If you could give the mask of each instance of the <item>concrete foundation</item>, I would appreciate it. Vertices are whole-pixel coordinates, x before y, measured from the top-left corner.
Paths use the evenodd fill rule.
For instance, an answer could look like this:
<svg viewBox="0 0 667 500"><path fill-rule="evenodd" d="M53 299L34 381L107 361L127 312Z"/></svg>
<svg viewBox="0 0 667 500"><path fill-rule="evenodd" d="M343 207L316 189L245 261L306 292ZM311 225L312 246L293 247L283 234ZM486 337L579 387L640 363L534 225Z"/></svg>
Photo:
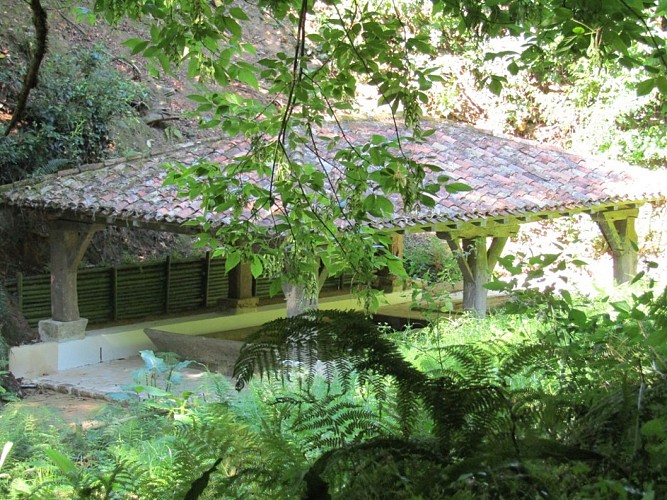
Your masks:
<svg viewBox="0 0 667 500"><path fill-rule="evenodd" d="M255 327L275 319L285 316L285 304L273 304L266 306L192 316L149 321L88 331L84 338L47 341L35 344L13 347L9 356L9 370L18 378L29 380L65 370L127 358L136 357L141 350L157 350L155 346L144 332L144 328L155 328L185 335L200 335ZM348 310L358 308L358 300L351 295L322 298L319 304L320 309L335 309ZM410 303L411 291L385 295L386 305Z"/></svg>
<svg viewBox="0 0 667 500"><path fill-rule="evenodd" d="M218 303L221 310L227 312L235 311L240 312L251 312L256 310L259 304L259 297L249 297L247 298L238 299L236 298L232 298L220 299Z"/></svg>

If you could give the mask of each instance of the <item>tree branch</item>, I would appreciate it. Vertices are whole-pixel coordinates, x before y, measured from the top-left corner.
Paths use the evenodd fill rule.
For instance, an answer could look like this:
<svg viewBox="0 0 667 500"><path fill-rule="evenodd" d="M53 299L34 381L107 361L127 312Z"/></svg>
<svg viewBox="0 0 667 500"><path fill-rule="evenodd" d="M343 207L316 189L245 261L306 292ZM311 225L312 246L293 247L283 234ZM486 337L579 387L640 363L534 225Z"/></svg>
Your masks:
<svg viewBox="0 0 667 500"><path fill-rule="evenodd" d="M3 134L7 137L14 128L15 128L25 109L30 90L36 86L38 82L38 74L40 66L46 52L48 27L47 29L47 15L41 4L41 0L31 0L31 7L33 15L33 21L36 31L36 49L31 62L28 68L13 116Z"/></svg>

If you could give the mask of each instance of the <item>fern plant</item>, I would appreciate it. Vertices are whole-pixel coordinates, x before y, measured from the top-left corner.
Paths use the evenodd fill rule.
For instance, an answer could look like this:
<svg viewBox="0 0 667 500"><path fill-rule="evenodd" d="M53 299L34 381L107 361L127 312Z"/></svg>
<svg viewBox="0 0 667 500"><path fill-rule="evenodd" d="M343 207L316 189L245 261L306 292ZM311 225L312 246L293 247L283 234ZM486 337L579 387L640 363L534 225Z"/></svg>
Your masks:
<svg viewBox="0 0 667 500"><path fill-rule="evenodd" d="M654 437L660 417L644 409L637 413L637 390L652 394L657 408L665 408L659 396L660 376L649 384L646 371L637 371L648 350L638 341L631 345L613 332L634 331L627 321L643 320L642 328L652 331L660 324L639 313L651 299L644 297L622 315L593 316L578 328L565 308L543 324L542 333L520 343L499 341L452 344L437 342L421 352L431 358L426 371L407 361L395 344L382 334L382 329L358 313L331 311L310 312L299 317L272 322L259 331L242 350L235 372L239 390L255 375L284 382L293 376L296 367L302 394L310 395L319 375L329 387L338 382L345 391L360 390L365 377L380 377L386 384L374 384L386 410L396 408L397 427L377 425L383 432L363 436L362 430L372 428L361 417L337 420L337 415L357 411L345 405L342 394L328 392L304 411L305 396L293 396L289 401L297 415L292 429L317 436L319 453L304 477L308 498L349 495L360 470L364 470L379 489L400 476L410 478L409 484L393 484L393 494L412 496L418 483L425 497L461 492L517 496L522 491L530 498L548 491L566 492L584 485L592 492L605 489L594 477L603 473L613 484L633 484L639 492L648 478L630 475L622 468L640 453L642 444L628 445L630 436L642 443L641 433ZM427 476L439 478L437 492L421 483L422 470L430 470ZM416 425L427 414L431 426ZM579 479L562 482L558 477L562 474ZM652 444L652 449L657 456L662 445ZM345 429L353 439L340 439ZM620 446L630 454L614 452ZM373 486L365 485L370 499ZM392 474L384 464L396 466ZM379 414L367 417L383 421ZM469 478L467 483L460 483L461 476Z"/></svg>

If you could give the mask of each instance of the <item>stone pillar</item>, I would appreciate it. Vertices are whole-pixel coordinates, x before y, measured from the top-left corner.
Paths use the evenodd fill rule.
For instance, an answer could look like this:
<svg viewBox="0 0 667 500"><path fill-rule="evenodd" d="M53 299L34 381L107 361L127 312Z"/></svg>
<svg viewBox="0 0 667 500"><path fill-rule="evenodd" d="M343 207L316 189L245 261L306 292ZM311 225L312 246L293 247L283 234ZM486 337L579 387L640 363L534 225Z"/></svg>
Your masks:
<svg viewBox="0 0 667 500"><path fill-rule="evenodd" d="M45 341L60 341L84 337L87 320L79 315L77 284L77 269L95 231L102 226L61 221L54 221L50 228L51 305L52 319L40 321L38 327L41 339Z"/></svg>
<svg viewBox="0 0 667 500"><path fill-rule="evenodd" d="M635 221L638 215L638 208L624 210L610 211L594 214L593 218L598 225L612 253L614 280L620 284L632 280L637 273L638 255L638 240L635 225Z"/></svg>

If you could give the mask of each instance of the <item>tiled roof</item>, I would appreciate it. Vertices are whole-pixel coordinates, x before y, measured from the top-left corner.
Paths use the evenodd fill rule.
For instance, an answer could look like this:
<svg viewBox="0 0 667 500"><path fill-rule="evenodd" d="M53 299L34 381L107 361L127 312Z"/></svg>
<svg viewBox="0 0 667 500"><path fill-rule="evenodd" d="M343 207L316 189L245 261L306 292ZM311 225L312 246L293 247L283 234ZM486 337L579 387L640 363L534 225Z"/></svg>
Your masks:
<svg viewBox="0 0 667 500"><path fill-rule="evenodd" d="M406 213L398 208L392 221L376 221L378 226L398 228L480 220L491 217L519 216L541 212L566 213L579 210L594 210L608 205L661 200L667 195L667 175L612 161L582 157L524 141L497 137L475 129L439 123L436 131L424 144L405 144L405 152L412 158L441 166L445 171L432 175L432 180L443 174L449 175L450 182L462 182L472 186L472 191L449 194L443 187L437 195L435 208L422 208ZM163 166L167 161L191 164L200 157L223 164L246 152L246 144L240 139L226 139L201 143L191 143L157 155L114 160L0 187L0 205L40 209L57 214L73 214L84 220L134 224L141 223L174 225L196 220L202 213L200 200L179 196L175 187L162 185L167 173ZM383 123L354 123L344 123L348 138L354 142L366 140L372 133L391 137L393 127ZM225 224L228 214L220 213L206 216L215 226Z"/></svg>

